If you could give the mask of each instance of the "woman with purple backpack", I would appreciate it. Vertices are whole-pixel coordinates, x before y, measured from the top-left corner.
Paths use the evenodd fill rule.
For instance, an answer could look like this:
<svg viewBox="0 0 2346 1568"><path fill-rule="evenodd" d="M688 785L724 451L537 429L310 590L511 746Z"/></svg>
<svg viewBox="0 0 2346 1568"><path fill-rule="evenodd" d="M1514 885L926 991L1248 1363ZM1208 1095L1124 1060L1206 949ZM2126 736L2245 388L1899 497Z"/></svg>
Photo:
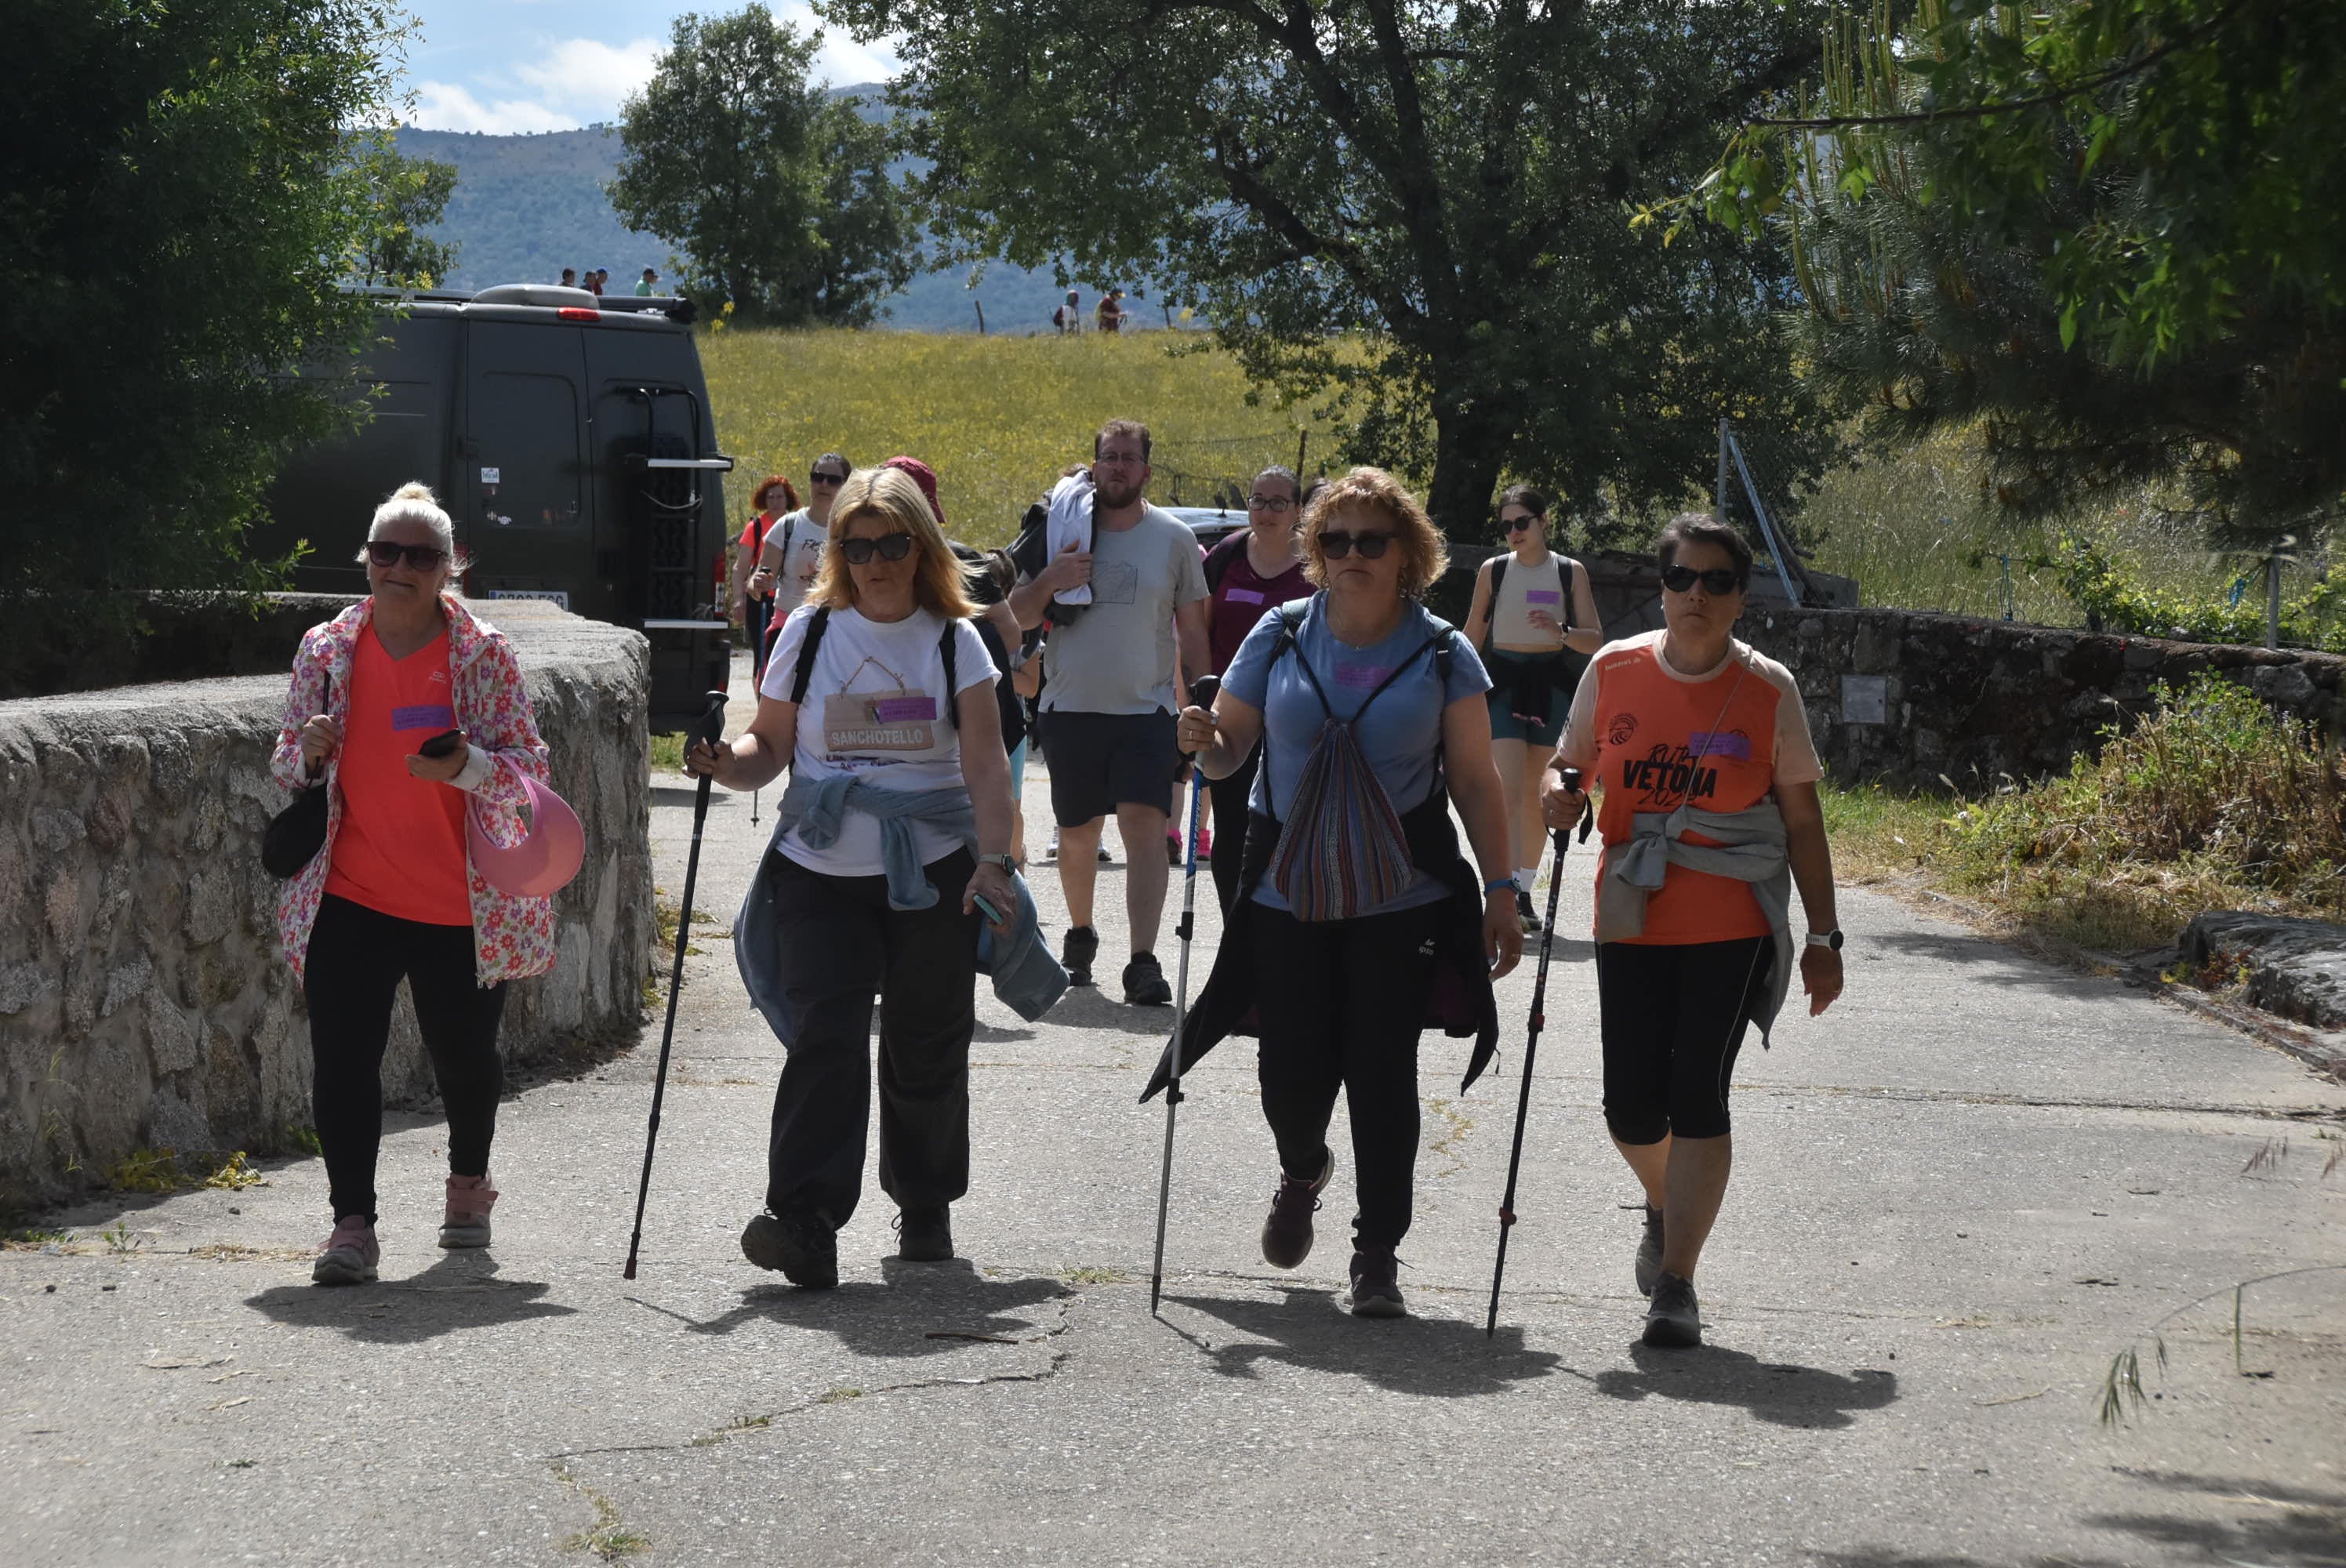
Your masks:
<svg viewBox="0 0 2346 1568"><path fill-rule="evenodd" d="M1489 1060L1498 1031L1491 984L1521 957L1504 797L1491 751L1486 676L1474 649L1418 601L1447 564L1443 542L1417 500L1386 472L1359 467L1318 493L1305 513L1301 538L1305 571L1316 595L1265 613L1230 663L1212 711L1192 706L1180 715L1179 740L1209 779L1229 776L1261 744L1239 881L1213 972L1187 1021L1180 1044L1185 1064L1257 1014L1262 1105L1278 1148L1281 1176L1260 1236L1265 1260L1285 1269L1300 1266L1313 1245L1313 1215L1336 1166L1325 1136L1339 1090L1347 1095L1358 1192L1350 1310L1364 1318L1403 1315L1396 1248L1410 1227L1419 1125L1417 1042L1426 1023L1476 1039L1467 1081ZM1449 811L1455 804L1482 872L1462 858Z"/></svg>

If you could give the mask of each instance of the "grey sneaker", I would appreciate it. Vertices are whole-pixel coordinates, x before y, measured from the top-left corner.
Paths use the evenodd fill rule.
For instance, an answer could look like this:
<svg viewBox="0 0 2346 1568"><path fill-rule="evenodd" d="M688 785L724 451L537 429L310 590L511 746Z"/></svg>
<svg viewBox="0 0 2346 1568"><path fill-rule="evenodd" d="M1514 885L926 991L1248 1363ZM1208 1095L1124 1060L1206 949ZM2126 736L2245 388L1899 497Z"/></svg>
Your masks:
<svg viewBox="0 0 2346 1568"><path fill-rule="evenodd" d="M1086 985L1092 983L1092 966L1098 952L1099 942L1096 930L1089 926L1073 926L1066 932L1060 963L1066 972L1071 985Z"/></svg>
<svg viewBox="0 0 2346 1568"><path fill-rule="evenodd" d="M782 1217L764 1212L749 1222L740 1239L743 1257L760 1268L781 1271L793 1285L811 1289L833 1288L838 1283L836 1236L832 1227L815 1214L796 1212Z"/></svg>
<svg viewBox="0 0 2346 1568"><path fill-rule="evenodd" d="M1660 1275L1665 1238L1663 1211L1649 1205L1644 1207L1644 1232L1635 1257L1635 1278L1639 1296L1650 1298Z"/></svg>
<svg viewBox="0 0 2346 1568"><path fill-rule="evenodd" d="M331 1236L322 1243L311 1271L314 1285L346 1285L376 1280L381 1252L372 1224L362 1216L349 1216L339 1219Z"/></svg>
<svg viewBox="0 0 2346 1568"><path fill-rule="evenodd" d="M1368 1252L1355 1250L1349 1271L1352 1284L1350 1309L1353 1316L1374 1318L1397 1318L1406 1316L1406 1309L1397 1280L1398 1260L1393 1251Z"/></svg>
<svg viewBox="0 0 2346 1568"><path fill-rule="evenodd" d="M490 1212L499 1195L488 1174L475 1177L451 1176L447 1178L444 1219L439 1234L439 1245L444 1248L486 1247L491 1242Z"/></svg>
<svg viewBox="0 0 2346 1568"><path fill-rule="evenodd" d="M1299 1267L1307 1259L1314 1242L1313 1216L1321 1207L1320 1195L1331 1179L1333 1169L1333 1151L1327 1151L1316 1178L1300 1179L1283 1172L1260 1232L1260 1247L1266 1263L1289 1270Z"/></svg>
<svg viewBox="0 0 2346 1568"><path fill-rule="evenodd" d="M1172 1001L1172 990L1153 953L1135 954L1123 971L1122 981L1126 1003L1136 1005L1167 1005Z"/></svg>
<svg viewBox="0 0 2346 1568"><path fill-rule="evenodd" d="M1645 1345L1660 1348L1696 1348L1701 1344L1701 1325L1698 1298L1690 1280L1670 1272L1660 1273L1649 1300L1643 1338Z"/></svg>
<svg viewBox="0 0 2346 1568"><path fill-rule="evenodd" d="M902 1208L893 1224L899 1234L898 1257L905 1261L940 1262L952 1260L955 1255L950 1228L949 1206L939 1205L932 1207Z"/></svg>

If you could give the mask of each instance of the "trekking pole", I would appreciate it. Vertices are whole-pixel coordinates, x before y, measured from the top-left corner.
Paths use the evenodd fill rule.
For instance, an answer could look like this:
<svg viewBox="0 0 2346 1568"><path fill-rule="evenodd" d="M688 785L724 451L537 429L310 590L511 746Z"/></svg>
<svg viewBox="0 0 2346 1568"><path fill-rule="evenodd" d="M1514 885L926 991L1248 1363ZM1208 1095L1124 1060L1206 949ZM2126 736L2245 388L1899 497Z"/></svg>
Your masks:
<svg viewBox="0 0 2346 1568"><path fill-rule="evenodd" d="M1182 913L1175 932L1180 942L1174 1023L1167 1056L1167 1113L1151 1283L1150 1311L1157 1314L1161 1295L1165 1238L1168 1218L1177 1110L1181 1099L1181 1055L1193 930L1201 806L1207 785L1201 772L1193 767L1188 822ZM1219 678L1207 675L1189 684L1190 706L1210 708L1219 689Z"/></svg>
<svg viewBox="0 0 2346 1568"><path fill-rule="evenodd" d="M660 1117L688 937L698 865L712 780L707 774L699 778L666 1011L666 1017L651 1106L634 1226L623 1278L636 1279L638 1257ZM723 691L708 692L709 709L686 735L687 753L697 741L715 746L721 738L727 697Z"/></svg>
<svg viewBox="0 0 2346 1568"><path fill-rule="evenodd" d="M1526 1051L1520 1075L1521 1084L1506 1186L1498 1213L1500 1224L1493 1284L1485 1336L1494 1338L1510 1231L1516 1220L1514 1207L1530 1095L1537 1040L1544 1025L1544 1002L1570 829L1554 831L1555 857L1530 1014ZM1576 793L1581 789L1582 778L1579 769L1562 769L1563 780Z"/></svg>

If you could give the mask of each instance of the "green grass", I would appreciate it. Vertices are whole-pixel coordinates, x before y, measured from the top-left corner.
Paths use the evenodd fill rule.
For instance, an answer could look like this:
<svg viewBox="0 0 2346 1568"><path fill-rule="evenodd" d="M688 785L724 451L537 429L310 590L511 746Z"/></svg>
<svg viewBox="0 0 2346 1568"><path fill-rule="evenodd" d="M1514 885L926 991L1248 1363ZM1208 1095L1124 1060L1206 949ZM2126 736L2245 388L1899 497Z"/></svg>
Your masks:
<svg viewBox="0 0 2346 1568"><path fill-rule="evenodd" d="M682 732L655 735L650 736L649 764L654 779L664 779L681 771L685 739Z"/></svg>

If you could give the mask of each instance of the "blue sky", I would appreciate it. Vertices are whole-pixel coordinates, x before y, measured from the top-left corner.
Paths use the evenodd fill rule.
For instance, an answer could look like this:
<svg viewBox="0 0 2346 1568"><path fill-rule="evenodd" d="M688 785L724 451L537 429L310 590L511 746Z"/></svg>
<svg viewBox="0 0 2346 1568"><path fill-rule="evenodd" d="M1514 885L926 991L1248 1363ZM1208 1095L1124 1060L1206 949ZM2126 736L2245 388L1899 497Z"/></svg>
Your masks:
<svg viewBox="0 0 2346 1568"><path fill-rule="evenodd" d="M643 0L404 0L421 28L409 46L404 85L414 99L403 117L424 128L502 133L551 131L616 119L623 98L649 77L674 16L690 9L714 16L738 8L738 0L701 0L696 5ZM886 79L897 67L885 49L866 48L835 29L827 29L814 73L835 87ZM806 32L820 25L804 0L767 0L777 17Z"/></svg>

